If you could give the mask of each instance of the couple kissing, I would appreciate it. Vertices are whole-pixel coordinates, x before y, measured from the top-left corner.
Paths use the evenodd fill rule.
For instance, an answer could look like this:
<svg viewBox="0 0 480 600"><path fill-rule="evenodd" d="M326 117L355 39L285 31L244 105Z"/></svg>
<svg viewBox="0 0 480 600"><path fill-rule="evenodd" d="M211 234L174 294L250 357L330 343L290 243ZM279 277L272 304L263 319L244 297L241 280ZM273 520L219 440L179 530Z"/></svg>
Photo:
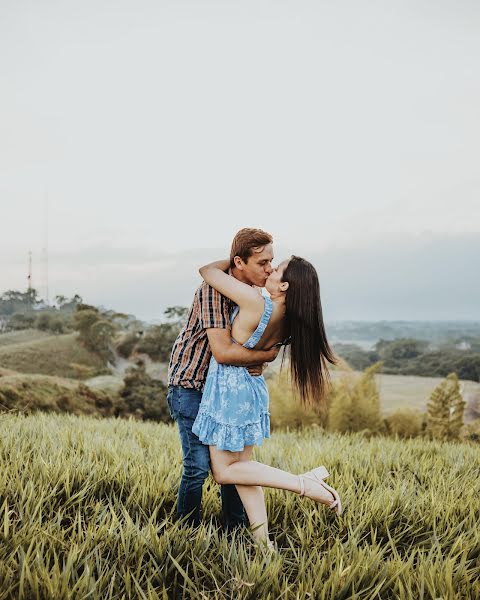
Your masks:
<svg viewBox="0 0 480 600"><path fill-rule="evenodd" d="M309 262L295 255L273 267L273 240L270 234L259 229L246 228L239 231L233 240L229 259L217 261L200 268L200 274L204 281L196 291L187 319L173 346L169 366L167 399L171 416L177 423L183 455L183 470L178 493L177 517L194 526L200 523L203 484L210 471L220 487L223 525L227 531L239 526L249 526L258 543L274 550L269 534L263 487L283 489L309 498L328 507L339 515L342 511L339 493L323 481L329 474L324 465L302 474L295 474L252 460L253 447L261 445L264 438L270 438L269 396L263 373L264 366L275 359L282 346L289 346L291 382L301 403L323 407L328 376L327 363L335 364L336 360L325 334L317 271Z"/></svg>

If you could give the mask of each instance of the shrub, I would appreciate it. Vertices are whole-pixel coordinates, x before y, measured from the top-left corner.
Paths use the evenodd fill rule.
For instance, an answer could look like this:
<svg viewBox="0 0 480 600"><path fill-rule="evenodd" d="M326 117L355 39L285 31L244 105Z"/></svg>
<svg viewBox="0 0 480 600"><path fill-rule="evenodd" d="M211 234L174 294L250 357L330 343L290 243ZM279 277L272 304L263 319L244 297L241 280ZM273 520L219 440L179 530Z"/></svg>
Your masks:
<svg viewBox="0 0 480 600"><path fill-rule="evenodd" d="M14 313L9 319L6 326L6 331L16 331L25 329L29 329L34 327L35 319L35 314L31 313Z"/></svg>
<svg viewBox="0 0 480 600"><path fill-rule="evenodd" d="M422 432L422 413L416 410L407 408L405 409L399 409L386 417L385 420L386 429L389 434L396 435L401 438L410 438L420 436Z"/></svg>
<svg viewBox="0 0 480 600"><path fill-rule="evenodd" d="M128 359L132 353L140 338L138 332L132 332L122 336L116 343L115 348L119 355L124 358Z"/></svg>
<svg viewBox="0 0 480 600"><path fill-rule="evenodd" d="M47 312L42 312L37 315L37 316L35 320L35 326L38 330L42 331L46 331L50 329L51 327L52 315Z"/></svg>
<svg viewBox="0 0 480 600"><path fill-rule="evenodd" d="M343 432L368 431L372 433L378 433L384 430L380 409L380 400L374 376L383 367L380 361L369 367L359 379L352 374L344 376L340 381L335 383L330 396L330 404L328 416L328 428L333 431Z"/></svg>
<svg viewBox="0 0 480 600"><path fill-rule="evenodd" d="M144 360L139 359L134 366L127 369L124 379L124 386L120 392L120 396L124 401L126 414L131 414L142 420L153 420L159 422L169 422L171 419L166 397L167 393L167 388L162 381L151 378L146 372Z"/></svg>
<svg viewBox="0 0 480 600"><path fill-rule="evenodd" d="M289 374L286 368L274 375L267 380L269 390L270 402L270 420L272 429L283 428L297 429L306 426L317 424L324 424L325 418L321 414L313 409L309 409L302 406L294 396Z"/></svg>
<svg viewBox="0 0 480 600"><path fill-rule="evenodd" d="M475 419L475 420L464 426L463 430L461 435L462 439L469 440L475 442L480 442L480 419Z"/></svg>
<svg viewBox="0 0 480 600"><path fill-rule="evenodd" d="M165 362L169 360L172 347L180 330L180 326L175 323L164 323L150 327L147 331L144 337L140 341L137 347L138 352L147 354L152 360Z"/></svg>
<svg viewBox="0 0 480 600"><path fill-rule="evenodd" d="M59 334L64 333L65 329L65 321L58 317L54 317L51 321L50 326L50 330L55 333Z"/></svg>

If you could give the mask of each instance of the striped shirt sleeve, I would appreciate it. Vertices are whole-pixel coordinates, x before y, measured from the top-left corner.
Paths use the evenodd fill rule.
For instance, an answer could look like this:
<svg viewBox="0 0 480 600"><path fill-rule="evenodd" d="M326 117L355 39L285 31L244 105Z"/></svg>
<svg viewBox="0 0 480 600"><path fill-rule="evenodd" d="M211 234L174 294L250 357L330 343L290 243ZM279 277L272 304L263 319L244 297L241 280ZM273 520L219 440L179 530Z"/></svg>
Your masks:
<svg viewBox="0 0 480 600"><path fill-rule="evenodd" d="M225 329L229 328L229 324L227 316L228 312L226 304L226 299L216 290L207 284L205 283L198 289L200 310L200 326L202 329L213 328L218 328Z"/></svg>

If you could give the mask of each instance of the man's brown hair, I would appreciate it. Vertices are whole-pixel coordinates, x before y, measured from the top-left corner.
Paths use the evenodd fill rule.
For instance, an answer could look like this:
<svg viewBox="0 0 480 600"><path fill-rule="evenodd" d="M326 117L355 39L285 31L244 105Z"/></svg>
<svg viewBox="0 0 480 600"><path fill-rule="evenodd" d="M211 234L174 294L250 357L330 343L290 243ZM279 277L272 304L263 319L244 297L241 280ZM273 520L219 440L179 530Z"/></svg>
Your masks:
<svg viewBox="0 0 480 600"><path fill-rule="evenodd" d="M239 256L244 262L247 262L249 257L253 254L254 250L263 247L268 244L273 242L272 235L260 229L252 228L242 228L235 236L232 243L230 255L230 264L231 268L235 267L234 258L235 256Z"/></svg>

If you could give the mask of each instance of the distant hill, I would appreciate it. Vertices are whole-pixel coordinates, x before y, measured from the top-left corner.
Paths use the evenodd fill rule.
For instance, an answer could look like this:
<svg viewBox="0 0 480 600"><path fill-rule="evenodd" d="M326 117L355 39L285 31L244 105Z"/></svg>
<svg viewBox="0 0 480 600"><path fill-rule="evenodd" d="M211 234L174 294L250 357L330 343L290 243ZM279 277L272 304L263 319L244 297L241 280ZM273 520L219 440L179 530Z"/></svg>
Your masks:
<svg viewBox="0 0 480 600"><path fill-rule="evenodd" d="M83 384L71 379L41 375L32 375L21 373L9 374L4 370L0 370L0 410L5 411L18 411L28 413L37 411L61 413L67 412L79 415L86 415L102 417L115 416L120 408L120 404L117 398L105 392L97 390L92 390Z"/></svg>
<svg viewBox="0 0 480 600"><path fill-rule="evenodd" d="M58 335L47 334L36 330L24 330L0 335L0 367L23 373L40 374L77 379L84 379L108 372L101 358L80 345L77 339L78 333Z"/></svg>

